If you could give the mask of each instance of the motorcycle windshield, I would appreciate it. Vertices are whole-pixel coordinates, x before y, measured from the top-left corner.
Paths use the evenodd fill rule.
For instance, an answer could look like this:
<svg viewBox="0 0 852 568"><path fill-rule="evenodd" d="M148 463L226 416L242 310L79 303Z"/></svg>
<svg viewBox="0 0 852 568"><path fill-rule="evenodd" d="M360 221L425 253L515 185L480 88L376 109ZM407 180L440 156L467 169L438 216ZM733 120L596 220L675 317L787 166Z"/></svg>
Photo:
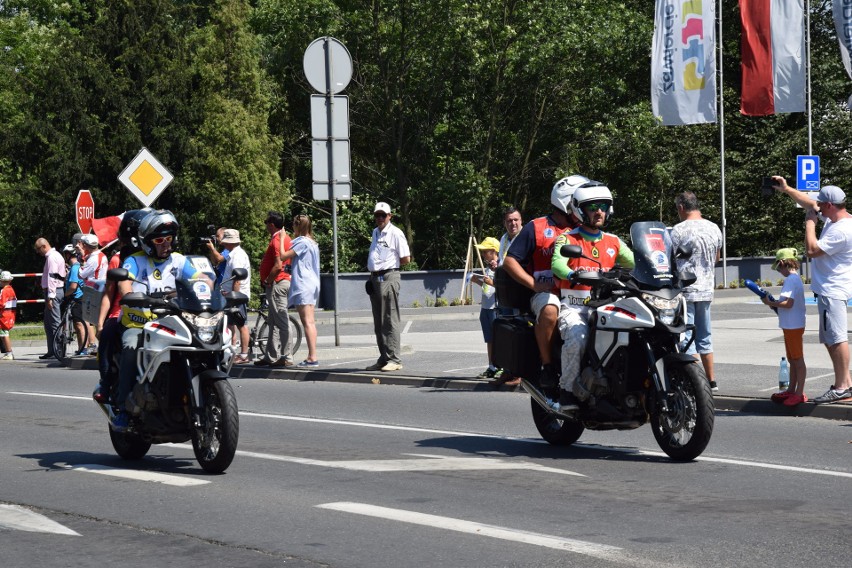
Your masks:
<svg viewBox="0 0 852 568"><path fill-rule="evenodd" d="M214 285L216 275L208 259L202 256L189 256L185 258L195 269L195 273L191 278L187 278L182 275L176 279L176 297L179 307L185 311L197 313L222 311L225 307L225 300L219 289L218 284Z"/></svg>
<svg viewBox="0 0 852 568"><path fill-rule="evenodd" d="M656 289L675 286L675 270L672 255L672 245L669 231L663 223L651 221L633 223L631 227L631 240L635 263L632 273L635 280L646 287Z"/></svg>

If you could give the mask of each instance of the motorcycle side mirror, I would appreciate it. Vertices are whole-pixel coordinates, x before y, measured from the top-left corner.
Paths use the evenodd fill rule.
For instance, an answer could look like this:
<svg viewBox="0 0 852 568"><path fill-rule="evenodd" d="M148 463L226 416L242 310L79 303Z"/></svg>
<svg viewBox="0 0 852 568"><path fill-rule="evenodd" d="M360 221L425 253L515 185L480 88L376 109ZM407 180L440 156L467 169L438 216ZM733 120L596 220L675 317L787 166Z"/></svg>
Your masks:
<svg viewBox="0 0 852 568"><path fill-rule="evenodd" d="M691 285L697 281L697 277L694 273L690 272L684 272L678 272L678 278L682 286L686 287Z"/></svg>
<svg viewBox="0 0 852 568"><path fill-rule="evenodd" d="M686 259L691 257L693 252L691 247L684 245L680 245L675 252L675 259Z"/></svg>
<svg viewBox="0 0 852 568"><path fill-rule="evenodd" d="M571 245L567 244L560 247L560 252L561 256L571 258L578 258L582 257L582 248L577 245Z"/></svg>
<svg viewBox="0 0 852 568"><path fill-rule="evenodd" d="M122 281L126 281L131 279L129 273L126 269L122 268L114 268L108 270L107 275L107 280L117 282Z"/></svg>
<svg viewBox="0 0 852 568"><path fill-rule="evenodd" d="M234 268L232 274L233 280L240 281L245 280L248 276L248 271L244 268Z"/></svg>

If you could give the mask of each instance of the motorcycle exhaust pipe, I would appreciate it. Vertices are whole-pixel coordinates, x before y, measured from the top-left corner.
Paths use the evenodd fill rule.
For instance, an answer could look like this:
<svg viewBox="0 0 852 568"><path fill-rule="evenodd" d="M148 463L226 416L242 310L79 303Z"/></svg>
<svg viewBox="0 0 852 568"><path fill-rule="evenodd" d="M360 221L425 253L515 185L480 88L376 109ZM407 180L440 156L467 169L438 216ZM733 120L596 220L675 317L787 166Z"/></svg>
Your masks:
<svg viewBox="0 0 852 568"><path fill-rule="evenodd" d="M549 398L533 384L526 379L522 378L521 384L535 402L539 404L545 411L560 418L568 420L576 420L575 411L566 412L561 410L559 402Z"/></svg>

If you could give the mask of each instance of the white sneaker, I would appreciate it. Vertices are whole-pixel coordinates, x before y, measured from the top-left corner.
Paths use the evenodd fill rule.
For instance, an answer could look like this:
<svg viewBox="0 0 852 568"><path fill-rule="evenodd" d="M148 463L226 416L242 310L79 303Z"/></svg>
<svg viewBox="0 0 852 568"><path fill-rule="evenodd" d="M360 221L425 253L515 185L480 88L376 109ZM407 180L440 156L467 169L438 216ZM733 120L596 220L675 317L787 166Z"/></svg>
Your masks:
<svg viewBox="0 0 852 568"><path fill-rule="evenodd" d="M397 371L403 369L402 364L390 361L384 365L380 370L383 372Z"/></svg>
<svg viewBox="0 0 852 568"><path fill-rule="evenodd" d="M0 356L0 360L14 360L14 356L12 352L7 352Z"/></svg>
<svg viewBox="0 0 852 568"><path fill-rule="evenodd" d="M370 371L375 371L382 370L385 364L379 363L378 362L374 364L367 367L366 368L365 370Z"/></svg>
<svg viewBox="0 0 852 568"><path fill-rule="evenodd" d="M852 389L848 389L840 390L836 389L832 386L822 395L813 399L813 403L819 404L832 403L852 397Z"/></svg>

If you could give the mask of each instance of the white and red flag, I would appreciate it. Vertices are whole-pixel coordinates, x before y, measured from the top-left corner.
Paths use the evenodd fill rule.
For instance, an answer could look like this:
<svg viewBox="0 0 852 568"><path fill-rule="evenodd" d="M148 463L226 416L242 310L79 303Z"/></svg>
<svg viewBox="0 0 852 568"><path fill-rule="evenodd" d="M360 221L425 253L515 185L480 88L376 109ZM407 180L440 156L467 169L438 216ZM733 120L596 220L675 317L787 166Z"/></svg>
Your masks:
<svg viewBox="0 0 852 568"><path fill-rule="evenodd" d="M840 46L841 56L844 66L848 74L852 79L852 64L850 61L850 52L852 52L852 0L834 0L832 9L837 34Z"/></svg>
<svg viewBox="0 0 852 568"><path fill-rule="evenodd" d="M745 115L758 116L805 111L805 68L804 13L803 0L739 0L742 25L742 88L741 113Z"/></svg>

